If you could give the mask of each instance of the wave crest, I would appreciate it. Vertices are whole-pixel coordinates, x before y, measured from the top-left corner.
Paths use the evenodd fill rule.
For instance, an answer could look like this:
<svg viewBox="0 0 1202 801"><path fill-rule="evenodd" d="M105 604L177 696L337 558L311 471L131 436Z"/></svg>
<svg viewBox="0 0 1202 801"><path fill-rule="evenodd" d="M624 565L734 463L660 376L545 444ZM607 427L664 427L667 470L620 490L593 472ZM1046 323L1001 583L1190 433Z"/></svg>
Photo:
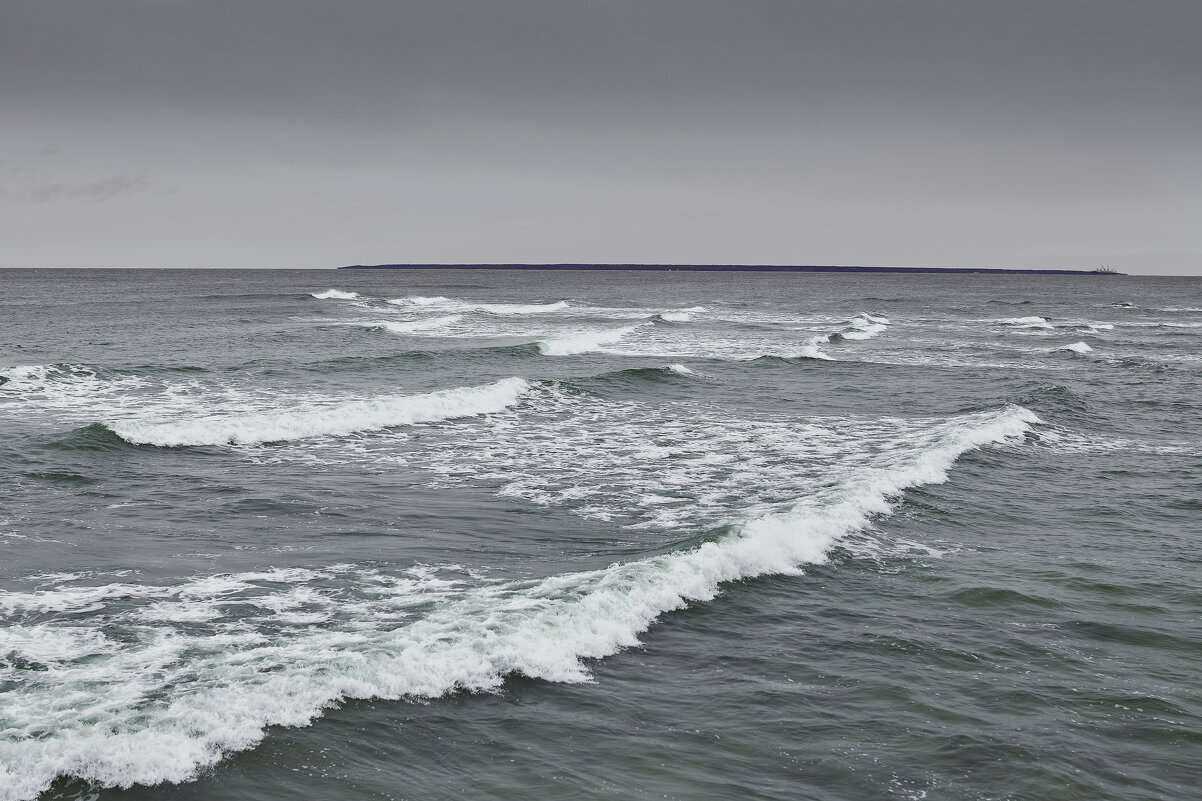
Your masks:
<svg viewBox="0 0 1202 801"><path fill-rule="evenodd" d="M493 413L516 403L530 385L521 378L509 378L491 384L401 397L392 397L322 406L310 405L276 412L242 415L218 415L171 422L120 421L109 424L108 428L130 443L165 447L241 444L256 444L294 440L320 436L340 436L358 432Z"/></svg>
<svg viewBox="0 0 1202 801"><path fill-rule="evenodd" d="M384 330L394 333L407 333L432 330L446 327L454 324L462 320L462 315L454 314L443 316L405 321L367 321L354 323L357 325L378 330Z"/></svg>
<svg viewBox="0 0 1202 801"><path fill-rule="evenodd" d="M541 354L548 355L574 355L592 352L603 352L605 345L614 344L638 329L642 325L633 325L619 328L596 331L584 331L538 341L535 343Z"/></svg>
<svg viewBox="0 0 1202 801"><path fill-rule="evenodd" d="M1057 350L1073 352L1079 354L1088 354L1094 350L1091 346L1084 342L1077 342L1057 348Z"/></svg>
<svg viewBox="0 0 1202 801"><path fill-rule="evenodd" d="M411 296L386 301L390 304L398 306L413 306L458 311L476 311L499 315L524 315L550 313L561 311L571 307L567 301L560 301L549 303L523 304L505 303L481 303L442 296Z"/></svg>

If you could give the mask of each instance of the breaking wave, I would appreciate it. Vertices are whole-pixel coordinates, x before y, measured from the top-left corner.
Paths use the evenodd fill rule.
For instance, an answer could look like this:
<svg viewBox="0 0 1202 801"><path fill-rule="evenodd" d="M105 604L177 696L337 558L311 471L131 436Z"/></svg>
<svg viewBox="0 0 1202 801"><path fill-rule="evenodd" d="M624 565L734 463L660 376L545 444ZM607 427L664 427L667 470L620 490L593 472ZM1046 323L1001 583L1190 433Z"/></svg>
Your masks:
<svg viewBox="0 0 1202 801"><path fill-rule="evenodd" d="M803 346L797 350L785 354L782 358L809 359L824 361L835 361L835 359L822 351L819 346L820 339L814 339L810 344Z"/></svg>
<svg viewBox="0 0 1202 801"><path fill-rule="evenodd" d="M415 395L321 405L313 404L267 413L214 415L167 422L149 422L126 420L108 424L108 428L130 443L164 447L270 443L322 436L338 436L411 424L437 421L492 413L516 403L530 385L521 378L509 378L491 384Z"/></svg>
<svg viewBox="0 0 1202 801"><path fill-rule="evenodd" d="M1080 354L1086 354L1092 352L1094 350L1091 346L1084 342L1077 342L1055 349L1062 351L1069 351Z"/></svg>
<svg viewBox="0 0 1202 801"><path fill-rule="evenodd" d="M1003 318L996 321L997 323L1018 328L1033 329L1050 329L1054 328L1048 319L1038 316L1026 316L1028 317Z"/></svg>
<svg viewBox="0 0 1202 801"><path fill-rule="evenodd" d="M693 307L666 310L654 315L654 319L670 322L687 322L693 319L694 315L707 312L707 307L695 306Z"/></svg>
<svg viewBox="0 0 1202 801"><path fill-rule="evenodd" d="M444 569L416 568L396 576L355 565L196 577L170 586L122 582L101 586L77 586L77 577L60 577L54 590L0 594L0 609L9 625L0 636L0 681L21 674L5 693L6 730L0 743L0 801L27 801L45 790L61 775L115 787L187 781L231 752L254 748L269 726L308 726L324 709L349 699L432 698L456 691L494 691L510 674L557 682L588 682L587 660L604 657L639 643L639 636L666 612L715 598L724 584L763 575L799 573L804 565L824 562L834 545L866 528L874 516L887 515L906 488L943 482L955 460L968 451L1023 435L1038 418L1023 407L1008 408L931 423L783 508L756 515L699 545L596 569L522 581L488 582L450 565ZM41 618L39 614L86 611L95 625Z"/></svg>
<svg viewBox="0 0 1202 801"><path fill-rule="evenodd" d="M0 404L20 405L38 416L47 411L73 413L101 408L124 411L139 409L146 401L147 393L153 389L166 387L169 391L162 401L169 403L194 382L188 381L169 383L153 381L142 375L118 372L99 372L90 366L74 364L16 366L0 370Z"/></svg>
<svg viewBox="0 0 1202 801"><path fill-rule="evenodd" d="M1065 321L1053 323L1047 318L1036 316L1014 318L1006 318L994 321L999 324L1017 329L1030 331L1034 333L1045 333L1057 330L1079 331L1093 335L1114 329L1115 325L1111 323L1088 321Z"/></svg>
<svg viewBox="0 0 1202 801"><path fill-rule="evenodd" d="M352 292L348 292L335 289L331 289L320 293L312 293L311 296L317 299L359 299L358 293Z"/></svg>
<svg viewBox="0 0 1202 801"><path fill-rule="evenodd" d="M454 314L443 316L405 321L389 321L381 320L356 322L355 325L380 330L384 330L394 333L407 333L433 330L453 325L462 320L462 315Z"/></svg>
<svg viewBox="0 0 1202 801"><path fill-rule="evenodd" d="M547 355L574 355L593 352L604 352L604 346L616 343L642 326L633 325L619 328L596 331L582 331L537 341L536 345L540 353Z"/></svg>
<svg viewBox="0 0 1202 801"><path fill-rule="evenodd" d="M480 303L441 296L428 297L424 296L411 296L387 301L390 304L398 306L413 306L425 308L435 308L458 311L476 311L499 315L524 315L550 313L562 311L571 306L566 300L550 303L528 304L494 303Z"/></svg>
<svg viewBox="0 0 1202 801"><path fill-rule="evenodd" d="M876 336L887 329L890 320L883 317L875 316L865 313L860 313L849 320L846 327L839 333L844 340L865 340Z"/></svg>

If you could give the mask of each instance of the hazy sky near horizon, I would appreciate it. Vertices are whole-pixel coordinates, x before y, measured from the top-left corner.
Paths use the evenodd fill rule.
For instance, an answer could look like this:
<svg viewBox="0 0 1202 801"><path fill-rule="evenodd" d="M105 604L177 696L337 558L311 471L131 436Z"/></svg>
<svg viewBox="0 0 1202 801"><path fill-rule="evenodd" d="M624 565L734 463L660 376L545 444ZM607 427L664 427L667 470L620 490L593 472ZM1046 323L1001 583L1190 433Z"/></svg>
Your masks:
<svg viewBox="0 0 1202 801"><path fill-rule="evenodd" d="M4 0L0 5L0 267L319 267L382 262L706 262L1089 268L1105 262L1129 273L1202 274L1202 4L1197 0L448 0L87 0Z"/></svg>

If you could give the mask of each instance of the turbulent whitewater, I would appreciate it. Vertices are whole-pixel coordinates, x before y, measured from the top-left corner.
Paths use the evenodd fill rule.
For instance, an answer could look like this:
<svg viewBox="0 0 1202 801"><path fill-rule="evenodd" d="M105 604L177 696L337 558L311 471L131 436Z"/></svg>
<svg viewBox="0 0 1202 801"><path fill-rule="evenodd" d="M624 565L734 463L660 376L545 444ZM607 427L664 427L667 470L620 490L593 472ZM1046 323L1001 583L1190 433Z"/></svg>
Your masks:
<svg viewBox="0 0 1202 801"><path fill-rule="evenodd" d="M528 385L523 379L511 378L481 387L470 387L411 396L389 397L333 404L296 406L266 413L200 416L192 419L161 422L128 421L112 423L108 426L121 438L132 443L169 447L196 445L250 444L284 441L322 436L338 436L417 423L423 423L496 412L516 402Z"/></svg>
<svg viewBox="0 0 1202 801"><path fill-rule="evenodd" d="M28 678L7 700L19 739L0 744L0 779L8 780L9 798L31 797L61 772L113 786L186 780L227 752L254 746L268 725L306 725L330 703L347 698L434 697L456 689L491 690L510 672L553 681L582 681L588 676L580 659L604 657L638 642L637 636L661 614L692 600L712 600L722 583L769 573L793 573L803 564L822 561L838 538L863 529L873 514L888 514L893 497L911 485L942 482L956 457L968 450L1020 434L1038 418L1024 409L942 422L896 440L897 450L877 465L852 471L817 496L738 523L732 532L696 547L591 571L556 575L533 582L490 583L463 589L430 573L372 588L372 571L341 566L319 570L212 576L177 586L118 585L87 591L0 595L0 603L10 612L82 609L116 627L137 620L134 641L47 624L7 632L0 644L11 654L51 669L46 679ZM311 588L315 578L343 577L339 596ZM389 613L398 606L425 610L410 623L398 625ZM93 732L86 720L105 717L107 733ZM189 630L200 622L211 632L199 635ZM230 607L252 608L232 619Z"/></svg>

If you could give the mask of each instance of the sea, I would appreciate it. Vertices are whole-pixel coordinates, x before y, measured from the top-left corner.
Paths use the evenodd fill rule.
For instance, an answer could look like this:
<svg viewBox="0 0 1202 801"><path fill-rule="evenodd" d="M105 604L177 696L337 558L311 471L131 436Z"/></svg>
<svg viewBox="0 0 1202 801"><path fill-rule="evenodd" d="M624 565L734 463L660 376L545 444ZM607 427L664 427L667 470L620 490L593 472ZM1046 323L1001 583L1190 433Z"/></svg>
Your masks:
<svg viewBox="0 0 1202 801"><path fill-rule="evenodd" d="M1202 278L1100 276L448 271L110 271L0 270L0 801L591 799L967 800L1120 801L1198 798L1202 770Z"/></svg>

